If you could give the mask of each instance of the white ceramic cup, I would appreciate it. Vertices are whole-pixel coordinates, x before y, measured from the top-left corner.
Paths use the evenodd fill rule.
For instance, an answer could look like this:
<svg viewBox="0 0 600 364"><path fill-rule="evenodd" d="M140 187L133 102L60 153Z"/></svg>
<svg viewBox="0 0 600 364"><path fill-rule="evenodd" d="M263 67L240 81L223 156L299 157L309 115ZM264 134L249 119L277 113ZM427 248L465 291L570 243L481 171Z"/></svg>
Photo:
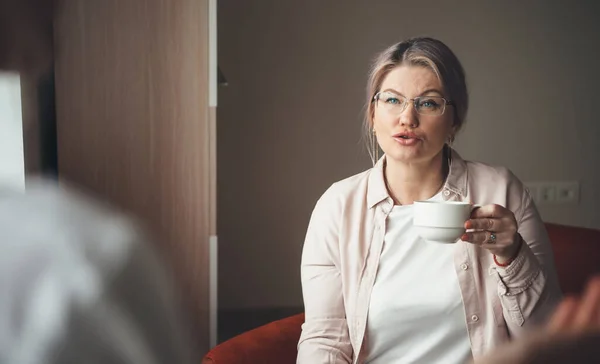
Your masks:
<svg viewBox="0 0 600 364"><path fill-rule="evenodd" d="M469 218L472 210L475 206L468 202L452 201L415 201L413 212L413 224L419 235L426 240L443 243L455 243L465 232L464 224Z"/></svg>

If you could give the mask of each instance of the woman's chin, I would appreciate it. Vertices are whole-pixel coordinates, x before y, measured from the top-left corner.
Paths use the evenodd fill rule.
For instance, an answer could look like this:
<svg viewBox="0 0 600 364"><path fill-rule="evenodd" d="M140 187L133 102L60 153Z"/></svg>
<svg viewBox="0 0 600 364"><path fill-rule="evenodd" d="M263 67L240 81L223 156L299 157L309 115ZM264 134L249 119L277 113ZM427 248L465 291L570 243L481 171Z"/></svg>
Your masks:
<svg viewBox="0 0 600 364"><path fill-rule="evenodd" d="M412 163L420 163L429 161L435 158L439 153L428 153L420 148L394 148L394 150L385 153L387 158L397 162L405 164Z"/></svg>
<svg viewBox="0 0 600 364"><path fill-rule="evenodd" d="M400 162L407 163L416 162L420 161L424 159L424 153L416 148L403 148L403 150L399 150L396 148L388 153L386 151L386 157L395 161Z"/></svg>

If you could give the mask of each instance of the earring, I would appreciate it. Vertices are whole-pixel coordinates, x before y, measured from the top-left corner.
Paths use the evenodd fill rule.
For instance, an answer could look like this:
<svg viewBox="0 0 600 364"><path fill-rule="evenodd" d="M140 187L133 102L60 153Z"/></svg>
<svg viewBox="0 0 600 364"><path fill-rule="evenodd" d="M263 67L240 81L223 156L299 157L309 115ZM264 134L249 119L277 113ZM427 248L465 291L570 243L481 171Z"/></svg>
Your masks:
<svg viewBox="0 0 600 364"><path fill-rule="evenodd" d="M455 136L452 134L450 134L447 139L447 145L451 147L455 139Z"/></svg>

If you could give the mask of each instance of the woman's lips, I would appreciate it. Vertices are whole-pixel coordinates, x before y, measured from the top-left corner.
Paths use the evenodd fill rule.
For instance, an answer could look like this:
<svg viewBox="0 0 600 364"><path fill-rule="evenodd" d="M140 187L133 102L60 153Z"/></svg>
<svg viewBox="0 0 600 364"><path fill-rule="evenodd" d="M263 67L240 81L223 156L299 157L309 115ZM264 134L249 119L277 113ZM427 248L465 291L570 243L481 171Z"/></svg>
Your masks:
<svg viewBox="0 0 600 364"><path fill-rule="evenodd" d="M400 144L406 146L413 146L420 142L421 141L419 138L409 137L404 136L404 137L399 136L395 136L394 139L395 140Z"/></svg>

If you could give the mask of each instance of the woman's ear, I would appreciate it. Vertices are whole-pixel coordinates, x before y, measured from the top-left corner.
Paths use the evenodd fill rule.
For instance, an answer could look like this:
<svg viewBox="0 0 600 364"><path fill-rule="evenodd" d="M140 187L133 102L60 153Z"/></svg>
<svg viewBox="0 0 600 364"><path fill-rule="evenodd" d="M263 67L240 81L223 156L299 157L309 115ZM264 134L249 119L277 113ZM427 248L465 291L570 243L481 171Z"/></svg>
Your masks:
<svg viewBox="0 0 600 364"><path fill-rule="evenodd" d="M449 132L448 136L448 140L451 142L453 142L455 139L456 135L458 131L458 129L457 125L453 122L453 124Z"/></svg>

